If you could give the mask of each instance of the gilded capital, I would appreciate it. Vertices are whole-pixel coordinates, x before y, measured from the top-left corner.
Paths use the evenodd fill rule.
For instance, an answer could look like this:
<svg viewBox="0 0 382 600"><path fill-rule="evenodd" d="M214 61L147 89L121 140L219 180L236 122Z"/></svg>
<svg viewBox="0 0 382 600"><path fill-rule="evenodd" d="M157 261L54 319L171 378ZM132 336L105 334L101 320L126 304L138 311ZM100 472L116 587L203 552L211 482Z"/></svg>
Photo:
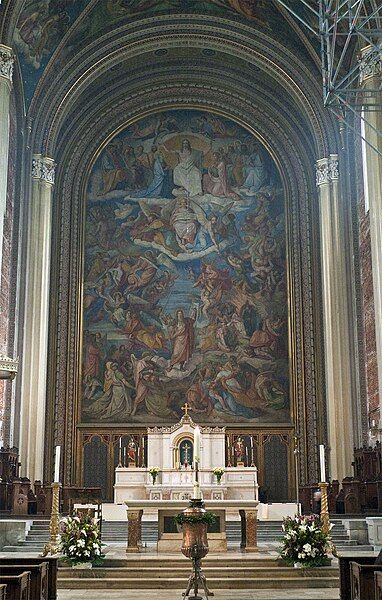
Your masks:
<svg viewBox="0 0 382 600"><path fill-rule="evenodd" d="M31 174L33 179L38 179L50 185L54 185L55 175L55 170L56 162L51 158L42 156L41 154L35 154L32 158L32 165Z"/></svg>
<svg viewBox="0 0 382 600"><path fill-rule="evenodd" d="M367 79L374 77L382 78L382 47L381 45L378 47L372 46L368 46L362 49L359 61L360 81L361 86Z"/></svg>
<svg viewBox="0 0 382 600"><path fill-rule="evenodd" d="M4 45L0 44L0 76L5 78L12 82L13 71L14 61L14 54L12 48Z"/></svg>
<svg viewBox="0 0 382 600"><path fill-rule="evenodd" d="M316 161L316 184L318 187L325 184L338 180L339 176L339 166L338 155L334 154L330 154L329 158L323 158Z"/></svg>

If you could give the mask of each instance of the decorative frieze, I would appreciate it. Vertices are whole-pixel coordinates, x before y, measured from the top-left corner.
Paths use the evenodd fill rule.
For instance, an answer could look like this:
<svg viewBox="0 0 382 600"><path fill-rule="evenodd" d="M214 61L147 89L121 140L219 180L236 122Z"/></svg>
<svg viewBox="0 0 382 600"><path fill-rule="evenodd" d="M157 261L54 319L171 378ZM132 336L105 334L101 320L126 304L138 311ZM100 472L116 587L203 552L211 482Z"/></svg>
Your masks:
<svg viewBox="0 0 382 600"><path fill-rule="evenodd" d="M12 48L8 47L4 45L0 44L0 76L5 78L12 82L13 71L14 63L14 54Z"/></svg>
<svg viewBox="0 0 382 600"><path fill-rule="evenodd" d="M378 48L373 46L369 46L361 50L361 55L359 60L360 84L362 85L366 79L373 77L382 77L382 45Z"/></svg>
<svg viewBox="0 0 382 600"><path fill-rule="evenodd" d="M33 179L39 179L51 185L54 185L55 175L55 169L56 163L52 158L46 157L38 154L32 156L32 165L31 174Z"/></svg>
<svg viewBox="0 0 382 600"><path fill-rule="evenodd" d="M338 155L332 154L328 158L324 158L317 160L316 165L316 185L319 186L326 184L328 184L333 181L338 180L339 176L339 166Z"/></svg>

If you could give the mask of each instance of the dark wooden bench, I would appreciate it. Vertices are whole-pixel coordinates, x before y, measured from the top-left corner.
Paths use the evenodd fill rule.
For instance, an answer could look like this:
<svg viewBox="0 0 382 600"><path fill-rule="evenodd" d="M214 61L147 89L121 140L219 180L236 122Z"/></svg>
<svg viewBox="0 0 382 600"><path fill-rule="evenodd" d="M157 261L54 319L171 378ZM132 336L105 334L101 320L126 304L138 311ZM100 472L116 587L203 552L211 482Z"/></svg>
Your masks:
<svg viewBox="0 0 382 600"><path fill-rule="evenodd" d="M24 572L18 575L11 575L7 576L0 574L0 584L6 584L6 600L32 600L30 597L30 572Z"/></svg>
<svg viewBox="0 0 382 600"><path fill-rule="evenodd" d="M16 575L26 571L30 571L30 594L31 600L48 600L49 597L48 592L48 570L49 566L48 562L42 562L39 564L30 564L26 559L23 565L1 565L0 569L1 575Z"/></svg>
<svg viewBox="0 0 382 600"><path fill-rule="evenodd" d="M0 558L0 571L3 566L12 565L17 566L25 564L32 565L37 565L47 561L48 564L48 600L57 600L57 564L58 558L49 556L45 557L19 557L15 558L10 553L8 556Z"/></svg>
<svg viewBox="0 0 382 600"><path fill-rule="evenodd" d="M375 587L374 574L378 571L382 571L382 565L368 564L364 564L362 565L357 562L350 562L351 574L351 600L375 600Z"/></svg>
<svg viewBox="0 0 382 600"><path fill-rule="evenodd" d="M355 553L348 556L340 556L338 557L340 573L340 600L350 600L351 596L351 577L350 562L356 562L359 564L366 564L370 565L374 564L375 557L371 556L361 556Z"/></svg>
<svg viewBox="0 0 382 600"><path fill-rule="evenodd" d="M6 591L7 587L6 584L0 584L0 600L6 600Z"/></svg>
<svg viewBox="0 0 382 600"><path fill-rule="evenodd" d="M375 600L382 600L382 572L377 572L374 574L375 592Z"/></svg>

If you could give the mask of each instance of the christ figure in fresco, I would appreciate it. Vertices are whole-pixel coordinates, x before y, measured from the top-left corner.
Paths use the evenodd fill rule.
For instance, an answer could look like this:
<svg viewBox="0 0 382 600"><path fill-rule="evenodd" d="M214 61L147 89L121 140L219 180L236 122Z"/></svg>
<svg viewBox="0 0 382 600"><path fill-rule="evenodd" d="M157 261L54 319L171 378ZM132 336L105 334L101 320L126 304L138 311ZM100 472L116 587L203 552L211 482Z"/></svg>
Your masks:
<svg viewBox="0 0 382 600"><path fill-rule="evenodd" d="M194 311L190 317L185 317L183 309L178 309L176 313L176 322L170 329L170 336L173 342L173 349L169 367L170 369L178 365L181 370L184 369L185 364L189 361L192 356L194 345L194 327L196 316Z"/></svg>
<svg viewBox="0 0 382 600"><path fill-rule="evenodd" d="M198 195L202 195L202 173L199 167L201 153L193 149L189 140L185 138L182 142L181 150L179 151L169 150L164 144L163 146L166 151L178 155L178 163L174 168L173 175L174 185L184 189L188 194L191 197Z"/></svg>

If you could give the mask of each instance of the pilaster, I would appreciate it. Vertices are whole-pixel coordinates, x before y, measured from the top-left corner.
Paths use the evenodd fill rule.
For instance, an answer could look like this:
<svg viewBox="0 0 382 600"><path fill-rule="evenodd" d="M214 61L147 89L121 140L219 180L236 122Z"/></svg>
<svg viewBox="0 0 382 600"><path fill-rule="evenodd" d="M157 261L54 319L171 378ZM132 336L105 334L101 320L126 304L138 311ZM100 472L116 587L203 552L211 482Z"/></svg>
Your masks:
<svg viewBox="0 0 382 600"><path fill-rule="evenodd" d="M26 277L26 290L21 398L20 437L20 452L22 468L22 475L29 477L31 480L43 478L43 463L45 427L47 362L49 299L51 236L51 207L54 182L55 163L53 159L35 153L32 159L31 171L32 185L30 208L28 218L28 229Z"/></svg>
<svg viewBox="0 0 382 600"><path fill-rule="evenodd" d="M330 475L332 479L340 479L351 474L351 467L353 451L353 420L348 306L347 295L348 291L347 272L345 258L344 222L341 207L339 183L339 167L338 156L333 154L316 162L316 180L319 196L320 240L324 329L326 392L326 398L328 419L329 455Z"/></svg>

